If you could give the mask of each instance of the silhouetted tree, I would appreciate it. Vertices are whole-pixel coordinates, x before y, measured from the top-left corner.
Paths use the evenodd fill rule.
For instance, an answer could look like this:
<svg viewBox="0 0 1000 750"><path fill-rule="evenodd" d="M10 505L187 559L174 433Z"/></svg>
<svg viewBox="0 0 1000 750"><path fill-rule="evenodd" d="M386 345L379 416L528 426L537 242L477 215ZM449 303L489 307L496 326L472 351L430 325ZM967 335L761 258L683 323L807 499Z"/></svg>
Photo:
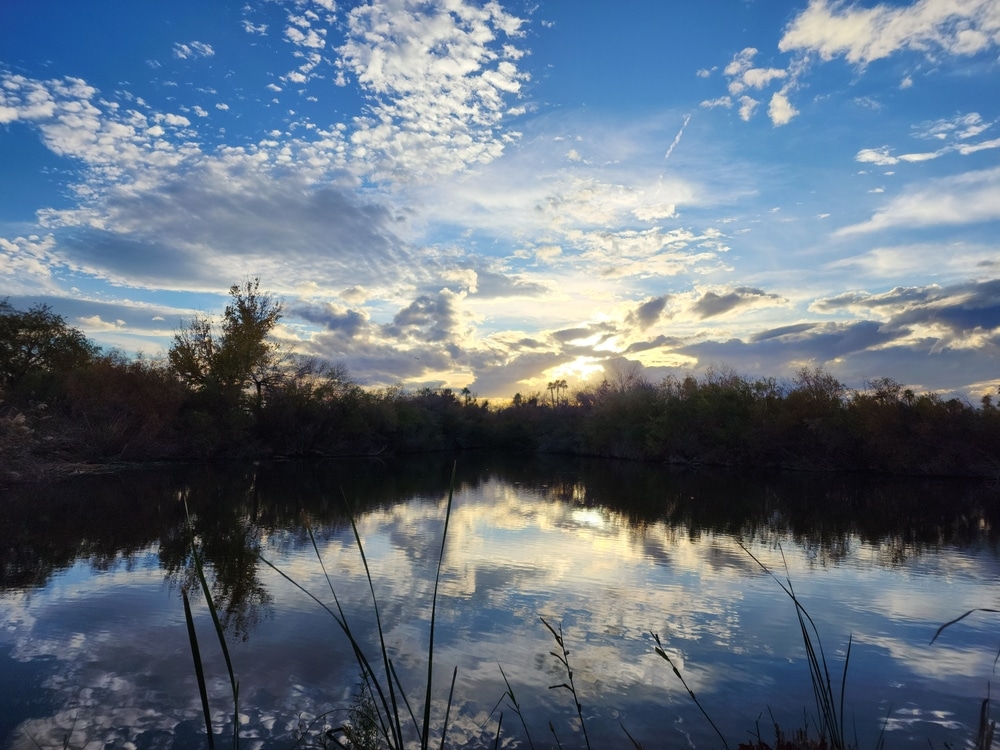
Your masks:
<svg viewBox="0 0 1000 750"><path fill-rule="evenodd" d="M260 278L254 278L229 288L231 300L225 309L219 333L208 318L195 318L186 329L178 332L168 353L169 364L183 381L197 390L214 389L240 394L249 388L252 392L254 409L258 414L263 403L265 391L275 385L282 375L282 357L279 345L269 337L282 315L282 303L268 293L260 291Z"/></svg>
<svg viewBox="0 0 1000 750"><path fill-rule="evenodd" d="M0 385L11 390L15 389L33 372L57 372L64 373L87 364L98 352L99 348L80 331L67 325L63 317L52 312L48 305L36 305L25 311L17 310L5 299L0 302Z"/></svg>

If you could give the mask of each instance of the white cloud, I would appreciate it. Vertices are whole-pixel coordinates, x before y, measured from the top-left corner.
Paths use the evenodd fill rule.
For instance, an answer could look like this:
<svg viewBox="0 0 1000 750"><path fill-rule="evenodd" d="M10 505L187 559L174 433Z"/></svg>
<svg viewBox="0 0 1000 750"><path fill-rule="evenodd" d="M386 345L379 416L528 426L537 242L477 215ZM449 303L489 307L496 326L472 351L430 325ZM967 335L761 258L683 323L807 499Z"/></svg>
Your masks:
<svg viewBox="0 0 1000 750"><path fill-rule="evenodd" d="M321 30L309 29L304 32L294 26L288 26L285 30L285 38L294 44L299 46L316 49L321 49L326 45L325 36L325 30Z"/></svg>
<svg viewBox="0 0 1000 750"><path fill-rule="evenodd" d="M187 44L179 43L175 43L173 49L173 54L175 58L182 59L189 59L199 57L206 57L213 56L215 52L211 45L197 41L193 41Z"/></svg>
<svg viewBox="0 0 1000 750"><path fill-rule="evenodd" d="M964 156L984 150L1000 147L1000 138L974 143L967 142L989 129L995 123L983 121L978 112L935 121L923 123L914 128L914 135L919 138L946 142L937 151L908 153L894 156L888 146L860 150L855 157L856 161L884 166L895 165L902 162L913 163L928 161L954 152Z"/></svg>
<svg viewBox="0 0 1000 750"><path fill-rule="evenodd" d="M977 136L992 127L993 122L986 122L978 112L972 112L929 122L922 123L914 128L914 135L920 138L942 140L953 138L963 140Z"/></svg>
<svg viewBox="0 0 1000 750"><path fill-rule="evenodd" d="M789 101L784 91L773 93L768 110L768 114L775 126L779 126L787 124L793 117L800 113Z"/></svg>
<svg viewBox="0 0 1000 750"><path fill-rule="evenodd" d="M111 321L105 321L98 315L84 316L76 318L82 325L85 331L111 331L120 329L125 326L125 321L121 320Z"/></svg>
<svg viewBox="0 0 1000 750"><path fill-rule="evenodd" d="M972 144L959 146L957 150L960 154L965 155L971 154L983 150L998 148L1000 148L1000 139L994 139L976 144Z"/></svg>
<svg viewBox="0 0 1000 750"><path fill-rule="evenodd" d="M846 235L862 233L897 227L913 228L940 225L969 224L1000 219L1000 168L970 172L957 176L930 181L922 187L910 190L892 200L865 222L839 229L837 235Z"/></svg>
<svg viewBox="0 0 1000 750"><path fill-rule="evenodd" d="M731 97L727 96L723 96L712 100L705 100L700 103L700 106L704 108L709 108L722 107L731 108L733 104Z"/></svg>
<svg viewBox="0 0 1000 750"><path fill-rule="evenodd" d="M739 112L740 118L745 121L749 121L755 112L760 102L748 96L742 96L739 100L740 105Z"/></svg>
<svg viewBox="0 0 1000 750"><path fill-rule="evenodd" d="M1000 267L995 248L957 243L945 245L924 244L878 247L859 255L846 258L827 264L827 269L849 269L856 273L860 272L866 276L881 279L908 280L926 273L928 266L933 264L935 270L934 278L963 279L973 278L985 272L993 276Z"/></svg>
<svg viewBox="0 0 1000 750"><path fill-rule="evenodd" d="M391 6L366 5L353 8L347 15L347 39L338 49L338 67L345 76L353 76L374 100L370 116L357 120L352 140L355 158L366 161L382 173L455 172L470 164L492 162L517 135L497 130L507 112L506 98L517 95L528 76L513 63L509 43L497 44L500 34L510 38L520 33L521 20L507 13L494 2L481 7L457 1L440 8L414 0L399 0Z"/></svg>
<svg viewBox="0 0 1000 750"><path fill-rule="evenodd" d="M729 78L728 88L730 95L736 96L749 89L761 90L773 81L787 78L789 74L787 70L775 68L753 68L753 59L758 53L757 48L747 47L737 54L724 70L724 74ZM744 117L745 106L741 111L741 117L745 120L749 119L749 115ZM750 99L744 95L740 101Z"/></svg>
<svg viewBox="0 0 1000 750"><path fill-rule="evenodd" d="M62 265L54 251L56 243L51 234L41 238L35 234L26 237L20 236L9 239L0 237L0 275L4 280L4 294L40 294L57 292L57 285L52 276L52 270Z"/></svg>
<svg viewBox="0 0 1000 750"><path fill-rule="evenodd" d="M792 20L779 43L779 50L815 53L826 61L842 55L851 63L863 66L903 50L908 50L932 57L937 50L954 55L972 55L1000 44L1000 12L995 0L920 0L908 6L881 4L871 8L827 0L810 0L808 7Z"/></svg>

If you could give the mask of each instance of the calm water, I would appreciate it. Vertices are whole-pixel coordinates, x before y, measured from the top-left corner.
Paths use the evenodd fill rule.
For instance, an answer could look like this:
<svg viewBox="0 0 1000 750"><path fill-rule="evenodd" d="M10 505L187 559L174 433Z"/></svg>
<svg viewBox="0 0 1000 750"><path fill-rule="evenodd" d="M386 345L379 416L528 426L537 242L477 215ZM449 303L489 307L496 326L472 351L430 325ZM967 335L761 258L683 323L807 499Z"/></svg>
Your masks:
<svg viewBox="0 0 1000 750"><path fill-rule="evenodd" d="M771 716L791 730L816 714L792 601L740 545L791 581L819 629L831 671L839 682L848 637L853 637L846 700L847 723L863 747L873 747L885 723L887 747L966 746L972 738L1000 644L1000 615L977 614L948 629L930 646L937 626L974 607L999 607L997 531L1000 527L998 489L952 482L879 481L811 474L765 475L688 471L597 461L494 458L461 456L439 590L432 723L438 738L452 671L458 669L448 735L451 746L492 747L501 711L503 747L527 747L524 728L510 706L500 666L513 688L535 748L556 746L549 723L565 748L584 746L570 693L549 687L566 681L541 618L562 627L592 746L627 747L623 726L646 747L718 747L721 743L669 667L653 650L654 631L733 748L758 727L772 741ZM323 729L343 722L360 676L350 648L328 612L259 560L261 556L332 607L333 601L306 527L311 528L347 619L373 658L378 654L371 596L349 521L353 505L372 576L388 647L416 714L422 713L431 594L444 525L452 459L425 458L415 462L294 464L151 470L22 489L0 495L0 744L8 747L202 747L204 730L180 593L195 580L180 499L187 496L215 598L223 610L241 694L241 733L246 747L291 747L298 735L319 747ZM202 596L194 595L194 609L219 733L231 719L228 679Z"/></svg>

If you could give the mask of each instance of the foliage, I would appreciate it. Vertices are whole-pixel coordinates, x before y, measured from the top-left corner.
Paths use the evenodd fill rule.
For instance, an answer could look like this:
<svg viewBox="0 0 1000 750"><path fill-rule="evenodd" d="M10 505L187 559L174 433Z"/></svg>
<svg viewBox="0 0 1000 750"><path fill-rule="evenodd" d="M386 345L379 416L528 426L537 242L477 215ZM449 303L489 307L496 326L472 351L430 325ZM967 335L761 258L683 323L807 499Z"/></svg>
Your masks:
<svg viewBox="0 0 1000 750"><path fill-rule="evenodd" d="M0 388L16 391L24 387L28 381L46 373L66 373L85 365L97 354L98 347L88 340L82 332L67 325L63 317L53 313L48 305L36 305L24 312L16 309L5 299L0 301Z"/></svg>
<svg viewBox="0 0 1000 750"><path fill-rule="evenodd" d="M253 407L258 413L263 405L265 393L279 382L283 365L280 347L269 337L282 315L282 304L267 293L261 291L258 277L230 287L230 303L226 306L218 333L210 319L196 317L186 329L178 332L168 353L170 366L182 381L197 390L215 390L233 396L251 390Z"/></svg>
<svg viewBox="0 0 1000 750"><path fill-rule="evenodd" d="M115 350L106 354L44 305L24 312L0 301L0 390L6 422L0 426L0 456L15 470L4 481L38 475L32 462L366 455L493 448L514 453L559 453L685 464L1000 477L1000 411L989 396L977 406L933 393L916 394L890 378L875 378L856 392L822 369L803 368L788 382L769 377L747 378L726 367L709 368L703 377L671 376L656 384L647 380L637 364L622 358L608 363L606 380L570 393L565 380L550 381L546 393L517 393L508 406L492 407L469 389L363 388L341 364L284 353L274 336L283 306L253 278L229 288L229 302L218 322L198 317L177 333L164 361L128 358Z"/></svg>

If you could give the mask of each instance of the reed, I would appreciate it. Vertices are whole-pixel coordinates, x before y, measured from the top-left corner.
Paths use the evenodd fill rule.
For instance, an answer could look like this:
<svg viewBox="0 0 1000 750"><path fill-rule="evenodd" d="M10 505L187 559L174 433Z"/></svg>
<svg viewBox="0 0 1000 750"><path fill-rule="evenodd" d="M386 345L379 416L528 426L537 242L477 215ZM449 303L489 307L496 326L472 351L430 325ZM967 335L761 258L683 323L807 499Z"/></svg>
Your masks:
<svg viewBox="0 0 1000 750"><path fill-rule="evenodd" d="M356 521L351 515L352 534L365 572L378 638L377 653L369 655L342 607L333 580L325 564L311 526L306 521L306 529L332 599L332 607L261 555L260 560L326 611L349 642L362 677L354 705L347 710L348 722L326 733L324 738L339 747L363 750L385 746L392 750L403 750L416 744L423 750L429 750L433 734L440 736L440 749L445 749L458 669L453 670L442 722L435 728L432 721L433 671L437 601L454 495L455 470L453 466L434 581L427 646L427 670L419 719L401 685L386 638L370 566ZM774 722L775 748L782 750L857 750L857 740L852 744L846 738L844 704L853 638L849 638L838 686L833 680L817 627L795 591L782 552L785 574L783 581L741 542L741 549L782 588L794 606L805 651L817 712L818 738L810 738L806 727L787 736ZM232 696L232 748L239 748L239 687L216 606L207 581L186 498L184 502L193 564L226 664ZM549 686L549 690L565 690L572 696L585 748L591 746L562 624L553 625L543 617L538 618L553 637L559 649L550 651L566 674L565 681ZM206 729L208 747L214 749L215 741L205 671L187 587L182 589L184 611ZM726 750L729 744L664 647L657 633L651 632L655 653L667 662ZM505 701L519 719L527 747L534 748L521 705L501 665L497 663L506 687L493 711ZM991 750L996 724L989 717L989 695L982 703L974 750ZM931 644L947 629L978 611L996 613L1000 610L977 607L937 628ZM750 750L772 750L757 731L755 743L741 743L739 747ZM500 713L493 746L499 747L504 713ZM882 750L888 717L874 749ZM557 747L563 748L551 720L548 725ZM622 724L623 731L634 748L642 747Z"/></svg>
<svg viewBox="0 0 1000 750"><path fill-rule="evenodd" d="M233 710L233 733L232 746L235 750L239 749L239 686L226 641L223 627L206 578L200 553L197 544L186 495L183 499L190 544L195 570L225 661L232 694ZM208 748L214 748L214 734L203 665L187 589L183 588L182 595L187 627L206 727Z"/></svg>
<svg viewBox="0 0 1000 750"><path fill-rule="evenodd" d="M978 727L973 750L988 750L992 748L996 725L995 721L990 719L990 695L988 686L987 697L981 702ZM928 645L932 645L945 630L977 612L983 612L997 614L1000 610L989 608L975 608L967 611L958 617L945 623L938 628ZM994 672L1000 659L1000 649L994 659L993 666Z"/></svg>
<svg viewBox="0 0 1000 750"><path fill-rule="evenodd" d="M590 745L581 705L575 685L573 671L569 662L569 652L566 647L561 624L558 625L558 630L548 623L544 618L540 617L541 621L551 633L560 648L560 652L550 651L550 654L560 662L567 674L567 681L550 687L549 689L565 689L572 695L585 742L586 747L590 750Z"/></svg>
<svg viewBox="0 0 1000 750"><path fill-rule="evenodd" d="M369 659L359 638L353 630L341 605L332 579L323 560L311 526L306 525L312 545L334 603L333 608L293 579L273 563L262 556L261 561L321 606L333 619L350 644L375 710L375 716L370 718L377 726L380 737L391 750L402 750L407 744L405 726L412 725L422 750L429 750L431 738L431 708L433 693L433 669L435 626L439 585L453 501L456 467L453 467L445 514L445 520L435 577L431 606L431 613L427 651L427 675L425 683L422 721L418 721L399 679L386 640L370 567L356 522L352 513L351 524L355 542L362 562L369 588L378 637L378 654ZM457 666L453 672L443 720L440 730L441 747L444 748L457 675ZM373 660L381 662L381 671L373 667Z"/></svg>
<svg viewBox="0 0 1000 750"><path fill-rule="evenodd" d="M838 694L833 684L817 626L795 593L785 564L786 575L784 583L758 558L741 542L741 547L752 560L780 586L793 602L806 653L817 711L821 741L826 738L832 750L850 750L853 746L847 743L844 726L844 703L848 668L850 660L852 637L849 637ZM877 746L883 746L884 729ZM781 551L783 564L785 554Z"/></svg>

